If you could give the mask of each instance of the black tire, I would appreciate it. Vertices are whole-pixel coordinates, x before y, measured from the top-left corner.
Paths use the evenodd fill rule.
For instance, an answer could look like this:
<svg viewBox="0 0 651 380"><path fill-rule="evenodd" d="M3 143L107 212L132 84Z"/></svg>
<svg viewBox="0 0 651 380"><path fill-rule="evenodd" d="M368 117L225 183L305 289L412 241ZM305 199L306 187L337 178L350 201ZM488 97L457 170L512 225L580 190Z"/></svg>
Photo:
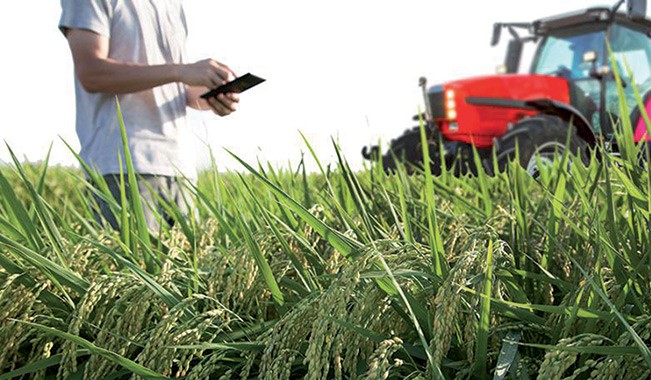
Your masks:
<svg viewBox="0 0 651 380"><path fill-rule="evenodd" d="M535 177L539 174L538 162L550 163L556 155L561 155L569 148L573 154L578 155L583 162L587 162L587 143L576 134L576 130L563 120L553 116L541 115L524 119L519 122L510 130L495 141L494 148L498 171L502 172L508 167L508 163L516 158L516 146L519 153L519 163L530 174ZM492 158L487 163L487 167L490 171L494 170ZM569 132L569 146L566 145Z"/></svg>
<svg viewBox="0 0 651 380"><path fill-rule="evenodd" d="M423 157L420 131L420 127L414 127L411 129L405 130L402 135L391 141L388 151L382 157L382 163L384 170L388 173L392 173L396 171L397 167L397 162L404 164L408 174L412 174L418 169L423 169ZM440 163L433 158L437 155L438 151L435 145L430 144L429 148L430 152L430 156L433 160L430 169L434 175L440 175Z"/></svg>

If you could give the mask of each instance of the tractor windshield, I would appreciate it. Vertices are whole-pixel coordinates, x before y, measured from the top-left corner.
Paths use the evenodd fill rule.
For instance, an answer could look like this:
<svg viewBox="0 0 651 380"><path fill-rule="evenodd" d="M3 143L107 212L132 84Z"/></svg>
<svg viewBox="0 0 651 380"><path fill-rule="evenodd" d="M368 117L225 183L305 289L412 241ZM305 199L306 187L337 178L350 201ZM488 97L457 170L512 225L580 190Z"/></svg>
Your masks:
<svg viewBox="0 0 651 380"><path fill-rule="evenodd" d="M576 30L568 30L566 31L560 31L546 37L539 48L537 57L533 64L532 73L543 75L553 75L562 77L571 80L591 79L590 75L591 64L584 61L584 53L591 51L596 53L599 60L603 62L605 46L605 31L601 31L582 33Z"/></svg>
<svg viewBox="0 0 651 380"><path fill-rule="evenodd" d="M556 31L545 37L540 45L532 66L532 73L543 75L553 75L567 79L571 85L570 90L576 97L575 101L579 102L581 110L593 126L600 126L600 116L598 111L601 101L601 86L600 81L590 75L592 69L603 65L606 58L606 30L587 29L583 28L569 28ZM593 63L584 56L588 51L593 53L597 61Z"/></svg>

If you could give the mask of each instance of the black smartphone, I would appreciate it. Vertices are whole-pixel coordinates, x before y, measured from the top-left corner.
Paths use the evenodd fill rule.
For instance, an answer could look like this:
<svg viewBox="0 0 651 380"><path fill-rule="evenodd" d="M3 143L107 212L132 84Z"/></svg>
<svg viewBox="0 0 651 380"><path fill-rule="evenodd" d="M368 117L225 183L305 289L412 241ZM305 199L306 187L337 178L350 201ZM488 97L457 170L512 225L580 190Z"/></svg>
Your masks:
<svg viewBox="0 0 651 380"><path fill-rule="evenodd" d="M265 79L256 76L249 73L241 76L230 82L224 84L201 95L201 98L205 99L216 96L221 93L240 93L265 81Z"/></svg>

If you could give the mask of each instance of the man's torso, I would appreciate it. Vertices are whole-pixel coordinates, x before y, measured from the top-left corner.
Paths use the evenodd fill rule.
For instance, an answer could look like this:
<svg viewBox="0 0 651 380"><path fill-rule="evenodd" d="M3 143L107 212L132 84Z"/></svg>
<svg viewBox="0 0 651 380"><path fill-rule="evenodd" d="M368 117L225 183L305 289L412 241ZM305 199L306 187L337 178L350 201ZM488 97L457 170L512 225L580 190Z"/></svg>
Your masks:
<svg viewBox="0 0 651 380"><path fill-rule="evenodd" d="M181 0L62 0L63 11L61 27L88 29L109 38L109 58L119 61L150 65L181 63L185 61L185 47L187 28ZM191 135L186 116L186 90L182 83L172 83L146 91L118 96L125 124L134 166L137 172L158 175L176 175L179 171L193 177L195 169ZM81 157L91 165L97 167L102 174L114 174L120 171L117 153L122 145L114 94L92 94L85 91L75 79L77 98L77 131L81 145Z"/></svg>

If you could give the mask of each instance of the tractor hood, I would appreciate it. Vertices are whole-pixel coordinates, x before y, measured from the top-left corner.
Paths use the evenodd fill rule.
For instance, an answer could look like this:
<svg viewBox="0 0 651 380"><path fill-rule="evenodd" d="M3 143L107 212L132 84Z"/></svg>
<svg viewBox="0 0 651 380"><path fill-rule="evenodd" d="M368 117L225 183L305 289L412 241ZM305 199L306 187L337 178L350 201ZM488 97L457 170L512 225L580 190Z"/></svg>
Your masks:
<svg viewBox="0 0 651 380"><path fill-rule="evenodd" d="M455 101L460 104L481 104L506 107L510 105L522 106L524 101L543 99L549 99L569 103L568 80L554 76L523 74L510 74L508 75L497 75L476 77L453 81L430 87L428 93L430 98L442 95L447 91L450 95L450 89L453 93ZM442 114L437 117L444 117Z"/></svg>
<svg viewBox="0 0 651 380"><path fill-rule="evenodd" d="M448 139L473 143L479 148L492 146L492 139L503 134L513 124L524 117L533 115L538 112L526 104L527 101L548 100L561 102L566 104L570 103L570 94L568 80L553 76L522 74L509 74L477 77L453 81L430 87L427 92L428 109L432 120L439 128L442 134Z"/></svg>

